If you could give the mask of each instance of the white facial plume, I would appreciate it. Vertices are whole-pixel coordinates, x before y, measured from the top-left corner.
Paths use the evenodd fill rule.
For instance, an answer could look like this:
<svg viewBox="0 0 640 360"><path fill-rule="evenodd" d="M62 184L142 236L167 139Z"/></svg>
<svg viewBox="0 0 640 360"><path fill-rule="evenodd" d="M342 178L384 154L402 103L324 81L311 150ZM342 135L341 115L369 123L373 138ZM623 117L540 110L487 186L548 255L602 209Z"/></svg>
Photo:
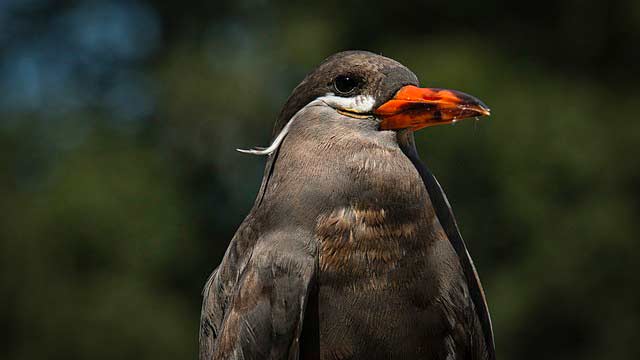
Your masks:
<svg viewBox="0 0 640 360"><path fill-rule="evenodd" d="M366 95L359 95L352 97L343 97L337 96L332 93L327 93L326 95L318 98L306 105L303 109L309 106L314 106L323 103L335 109L361 114L367 114L372 113L375 100L372 96ZM270 155L276 151L286 136L293 121L295 120L302 109L293 116L280 132L269 147L255 147L252 149L235 149L242 153L258 155Z"/></svg>
<svg viewBox="0 0 640 360"><path fill-rule="evenodd" d="M324 96L317 99L324 102L328 105L332 107L337 109L360 114L368 114L372 112L375 103L375 99L369 95L359 95L351 97L344 97L336 96L332 93L329 93Z"/></svg>

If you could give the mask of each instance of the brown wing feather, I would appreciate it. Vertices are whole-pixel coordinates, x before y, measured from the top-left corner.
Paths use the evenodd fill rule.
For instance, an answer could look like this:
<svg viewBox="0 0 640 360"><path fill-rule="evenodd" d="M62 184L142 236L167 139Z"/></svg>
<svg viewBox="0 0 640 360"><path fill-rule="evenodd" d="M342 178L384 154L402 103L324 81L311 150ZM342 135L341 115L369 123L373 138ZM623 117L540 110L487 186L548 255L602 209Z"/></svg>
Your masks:
<svg viewBox="0 0 640 360"><path fill-rule="evenodd" d="M466 245L461 235L450 205L443 190L433 174L423 165L416 150L412 135L408 132L400 135L405 137L404 141L401 145L403 151L412 162L418 171L423 181L428 192L438 219L446 233L451 244L457 254L463 269L470 295L472 299L477 317L481 325L489 360L495 360L495 346L492 325L489 311L484 291L472 259L467 250Z"/></svg>
<svg viewBox="0 0 640 360"><path fill-rule="evenodd" d="M236 261L234 244L238 239L234 239L220 267L213 272L205 287L200 332L200 359L291 358L297 358L300 337L309 288L313 281L315 270L315 258L312 254L302 251L295 251L300 246L295 246L296 239L289 239L259 238L248 256ZM246 266L238 265L246 261Z"/></svg>

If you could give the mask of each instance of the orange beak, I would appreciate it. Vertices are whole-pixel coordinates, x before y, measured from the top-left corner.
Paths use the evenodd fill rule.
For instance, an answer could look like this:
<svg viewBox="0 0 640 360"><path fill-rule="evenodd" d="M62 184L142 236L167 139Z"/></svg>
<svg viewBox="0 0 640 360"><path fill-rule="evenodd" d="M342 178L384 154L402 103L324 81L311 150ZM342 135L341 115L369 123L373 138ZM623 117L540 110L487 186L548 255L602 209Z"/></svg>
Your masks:
<svg viewBox="0 0 640 360"><path fill-rule="evenodd" d="M415 130L430 126L451 123L465 118L491 115L488 107L478 99L470 95L458 91L433 88L420 88L412 85L408 85L401 88L392 99L383 104L373 112L382 119L380 126L381 130L393 130L409 128Z"/></svg>

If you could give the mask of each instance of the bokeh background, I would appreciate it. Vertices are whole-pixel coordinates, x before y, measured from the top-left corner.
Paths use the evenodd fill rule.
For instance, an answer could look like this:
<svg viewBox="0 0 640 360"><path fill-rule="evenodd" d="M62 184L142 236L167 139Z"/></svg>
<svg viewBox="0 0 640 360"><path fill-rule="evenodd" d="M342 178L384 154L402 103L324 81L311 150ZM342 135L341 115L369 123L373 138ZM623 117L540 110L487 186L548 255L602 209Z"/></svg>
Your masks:
<svg viewBox="0 0 640 360"><path fill-rule="evenodd" d="M0 0L0 325L1 359L187 359L196 357L201 286L220 259L232 235L252 205L261 179L264 159L234 152L234 148L268 144L276 114L293 87L323 58L342 49L367 49L397 59L413 69L424 85L455 88L478 96L494 110L491 118L427 129L415 135L421 155L445 187L483 280L493 317L499 359L640 359L640 284L638 270L640 247L640 138L638 70L640 59L640 1L537 1L533 2L458 0L454 2L365 1L325 1L308 4L266 0L212 1L86 1Z"/></svg>

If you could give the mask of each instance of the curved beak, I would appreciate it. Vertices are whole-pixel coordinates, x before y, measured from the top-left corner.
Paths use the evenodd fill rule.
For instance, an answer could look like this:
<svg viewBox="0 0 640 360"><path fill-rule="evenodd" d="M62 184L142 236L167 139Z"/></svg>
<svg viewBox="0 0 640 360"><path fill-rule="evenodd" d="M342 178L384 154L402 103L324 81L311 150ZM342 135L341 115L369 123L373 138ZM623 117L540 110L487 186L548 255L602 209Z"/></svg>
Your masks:
<svg viewBox="0 0 640 360"><path fill-rule="evenodd" d="M420 88L412 85L408 85L401 88L392 99L383 104L373 112L382 119L380 126L381 130L393 130L409 128L415 130L430 126L451 123L464 118L490 115L490 109L478 99L470 95L454 90L431 88Z"/></svg>

